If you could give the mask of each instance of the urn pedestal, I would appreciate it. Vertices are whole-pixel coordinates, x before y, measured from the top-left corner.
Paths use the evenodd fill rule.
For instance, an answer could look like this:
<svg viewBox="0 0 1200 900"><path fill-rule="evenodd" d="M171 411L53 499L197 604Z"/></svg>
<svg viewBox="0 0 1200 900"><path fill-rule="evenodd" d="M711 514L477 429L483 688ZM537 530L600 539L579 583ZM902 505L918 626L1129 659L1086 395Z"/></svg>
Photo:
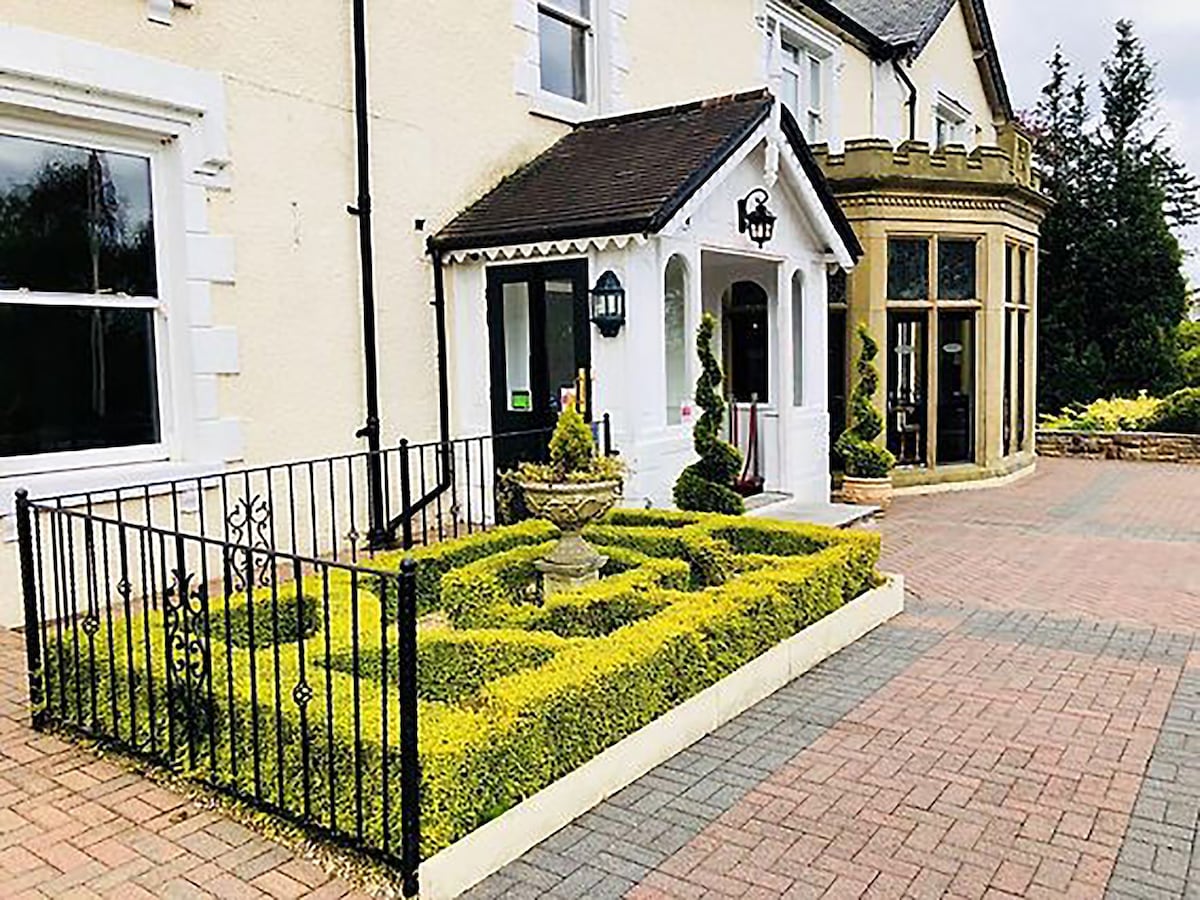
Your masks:
<svg viewBox="0 0 1200 900"><path fill-rule="evenodd" d="M550 595L596 582L607 558L595 550L580 534L586 525L608 512L616 502L620 489L619 480L593 483L554 483L520 482L527 508L533 515L550 521L562 531L562 536L551 553L535 564L542 574L545 593Z"/></svg>

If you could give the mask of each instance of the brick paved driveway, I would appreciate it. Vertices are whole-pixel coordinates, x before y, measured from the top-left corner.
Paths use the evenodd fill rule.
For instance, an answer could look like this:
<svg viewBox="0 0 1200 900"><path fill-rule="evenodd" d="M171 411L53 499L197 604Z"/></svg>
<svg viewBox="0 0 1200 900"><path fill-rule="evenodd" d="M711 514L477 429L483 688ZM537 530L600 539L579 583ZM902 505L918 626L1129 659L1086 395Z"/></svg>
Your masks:
<svg viewBox="0 0 1200 900"><path fill-rule="evenodd" d="M1046 460L1036 476L1001 490L900 499L884 523L886 568L906 572L912 592L908 612L649 774L476 888L470 896L605 898L796 897L1200 897L1200 852L1194 849L1200 805L1200 540L1200 470L1162 466ZM284 849L166 790L25 725L23 652L17 635L0 633L0 897L342 897L350 888Z"/></svg>
<svg viewBox="0 0 1200 900"><path fill-rule="evenodd" d="M17 634L0 630L0 899L19 900L38 898L176 898L340 898L365 897L306 860L213 811L200 808L185 798L56 737L34 733L28 726L23 641Z"/></svg>
<svg viewBox="0 0 1200 900"><path fill-rule="evenodd" d="M1035 476L999 490L900 498L884 522L885 567L906 573L910 588L909 611L630 786L470 892L470 896L605 898L836 897L1200 897L1200 849L1195 849L1200 804L1200 468L1044 460Z"/></svg>

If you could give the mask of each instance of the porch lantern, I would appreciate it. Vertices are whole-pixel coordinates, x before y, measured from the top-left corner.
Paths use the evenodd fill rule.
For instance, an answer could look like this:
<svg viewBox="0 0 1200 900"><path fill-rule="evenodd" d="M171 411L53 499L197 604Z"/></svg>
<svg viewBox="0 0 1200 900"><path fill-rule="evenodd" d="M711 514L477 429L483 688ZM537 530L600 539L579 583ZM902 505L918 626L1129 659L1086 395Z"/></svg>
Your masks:
<svg viewBox="0 0 1200 900"><path fill-rule="evenodd" d="M604 272L590 292L592 300L592 323L596 325L602 335L607 338L615 338L626 322L626 292L616 274L610 270Z"/></svg>
<svg viewBox="0 0 1200 900"><path fill-rule="evenodd" d="M738 202L739 220L739 232L748 234L749 238L761 248L772 239L777 218L768 208L769 195L765 189L757 188ZM755 205L753 209L749 207L753 201Z"/></svg>

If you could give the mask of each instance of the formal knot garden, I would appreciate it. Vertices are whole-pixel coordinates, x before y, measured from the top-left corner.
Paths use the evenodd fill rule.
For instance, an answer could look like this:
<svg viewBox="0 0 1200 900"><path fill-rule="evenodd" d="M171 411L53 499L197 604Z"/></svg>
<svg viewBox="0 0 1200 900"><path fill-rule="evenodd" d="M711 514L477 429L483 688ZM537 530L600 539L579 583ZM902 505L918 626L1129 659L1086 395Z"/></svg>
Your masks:
<svg viewBox="0 0 1200 900"><path fill-rule="evenodd" d="M88 590L105 601L44 618L43 712L51 722L100 737L376 853L397 858L404 829L402 758L414 731L419 772L420 854L428 858L535 794L778 644L823 619L880 582L878 535L740 517L616 509L584 534L607 559L598 582L546 597L536 565L558 538L556 527L537 519L419 548L406 566L401 553L383 553L354 565L247 554L238 557L255 588L233 589L229 564L205 573L205 554L151 536L102 574L96 566ZM404 703L404 592L410 583L416 608L416 705ZM133 586L144 579L148 589L140 606ZM55 593L57 604L85 595Z"/></svg>

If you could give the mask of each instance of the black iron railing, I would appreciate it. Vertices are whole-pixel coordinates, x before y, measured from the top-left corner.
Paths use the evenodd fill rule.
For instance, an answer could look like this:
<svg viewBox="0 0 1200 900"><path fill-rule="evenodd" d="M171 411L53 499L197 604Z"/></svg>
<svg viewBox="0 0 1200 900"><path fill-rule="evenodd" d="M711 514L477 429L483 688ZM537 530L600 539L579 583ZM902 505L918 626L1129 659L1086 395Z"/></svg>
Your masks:
<svg viewBox="0 0 1200 900"><path fill-rule="evenodd" d="M546 431L401 445L390 450L263 466L199 477L36 500L18 491L16 509L33 725L78 732L170 768L400 866L405 896L416 895L420 851L416 579L418 566L405 549L491 528L505 517L503 471L528 449L545 446ZM604 452L612 453L607 419L597 428ZM371 472L379 471L383 492L370 490ZM394 535L382 546L371 535Z"/></svg>

